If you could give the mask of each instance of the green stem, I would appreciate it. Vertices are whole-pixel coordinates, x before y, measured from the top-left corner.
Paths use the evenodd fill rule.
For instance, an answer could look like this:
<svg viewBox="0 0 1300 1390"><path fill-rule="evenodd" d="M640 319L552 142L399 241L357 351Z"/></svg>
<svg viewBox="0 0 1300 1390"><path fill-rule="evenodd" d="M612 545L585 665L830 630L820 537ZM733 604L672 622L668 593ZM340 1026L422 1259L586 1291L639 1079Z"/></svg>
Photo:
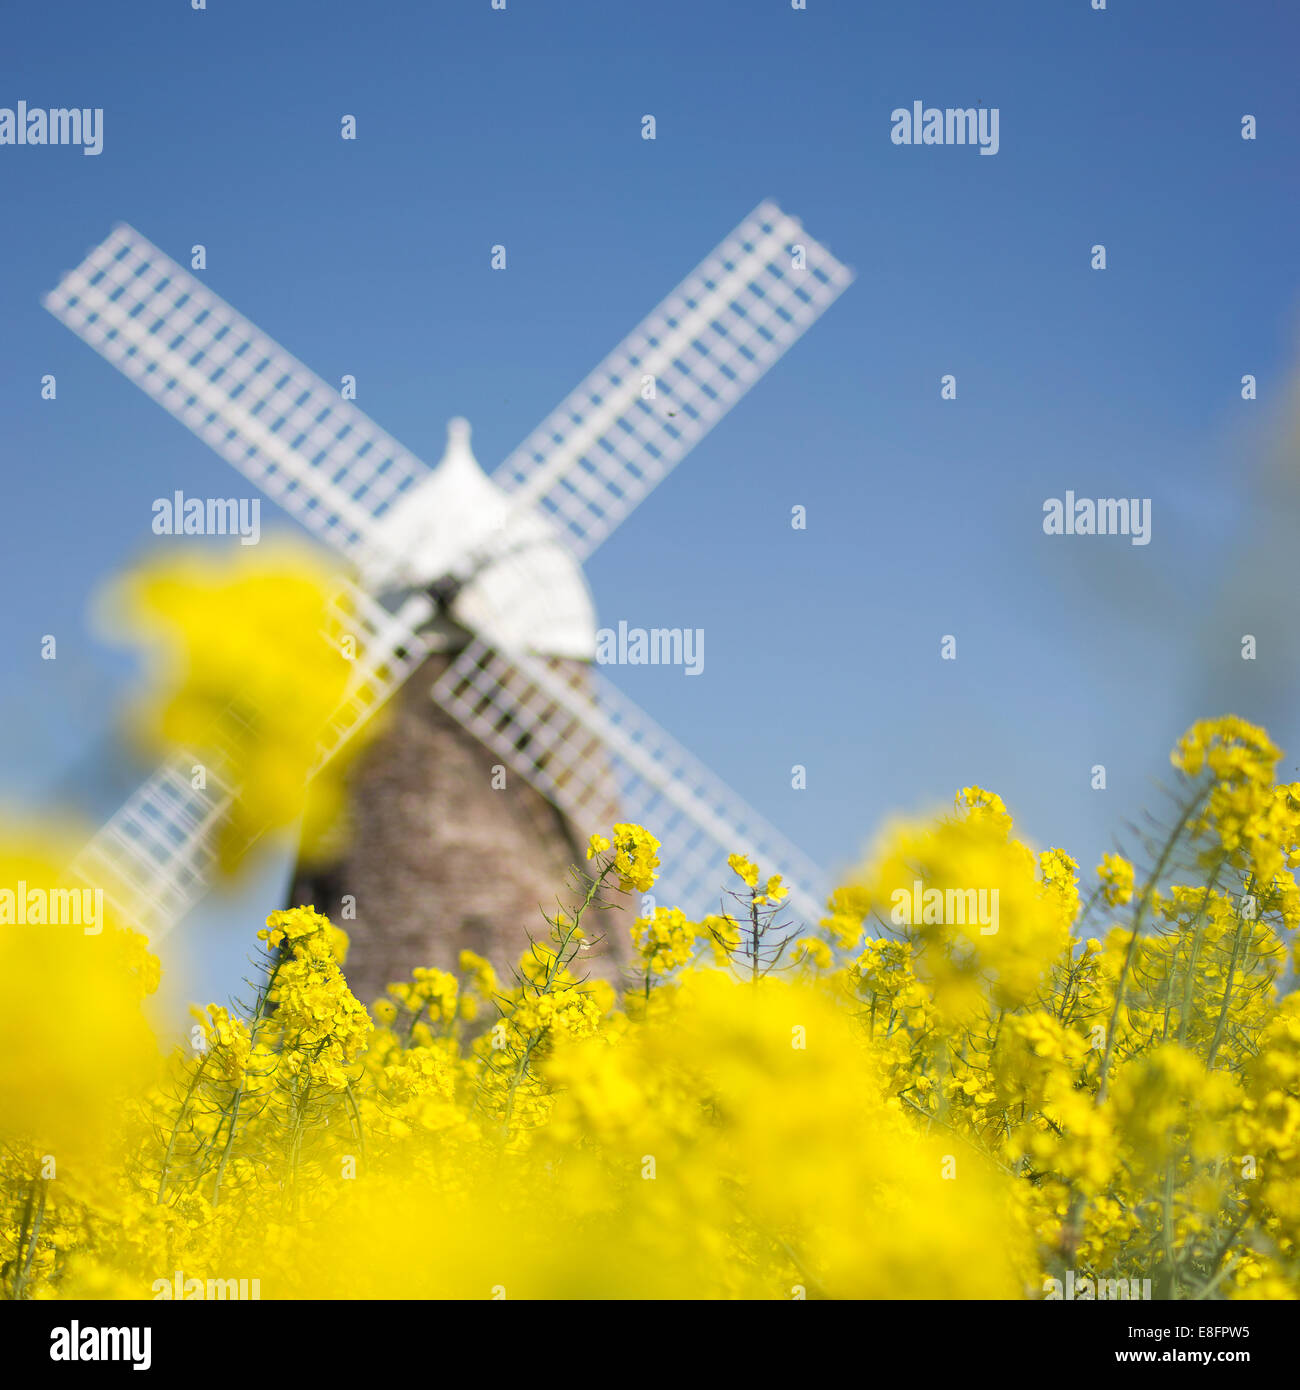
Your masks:
<svg viewBox="0 0 1300 1390"><path fill-rule="evenodd" d="M1205 933L1205 921L1206 909L1223 868L1221 859L1207 883L1193 924L1194 932L1189 955L1180 1020L1178 1040L1180 1046L1185 1044L1188 1023L1192 1012L1196 975L1196 966Z"/></svg>
<svg viewBox="0 0 1300 1390"><path fill-rule="evenodd" d="M205 1051L196 1067L171 1130L162 1164L155 1205L163 1203L172 1160L182 1121L197 1089L210 1054Z"/></svg>
<svg viewBox="0 0 1300 1390"><path fill-rule="evenodd" d="M22 1298L27 1286L45 1210L47 1185L44 1179L34 1179L28 1193L24 1211L23 1226L16 1253L13 1297L16 1302ZM36 1196L39 1190L39 1202Z"/></svg>
<svg viewBox="0 0 1300 1390"><path fill-rule="evenodd" d="M1213 1069L1222 1037L1227 1016L1242 939L1244 922L1239 909L1236 915L1236 929L1230 961L1225 983L1224 996L1219 1012L1206 1063L1207 1071ZM1248 881L1248 892L1251 885Z"/></svg>
<svg viewBox="0 0 1300 1390"><path fill-rule="evenodd" d="M1108 1092L1110 1070L1127 981L1136 952L1144 919L1150 904L1152 893L1163 874L1179 838L1204 796L1202 791L1184 810L1162 849L1161 854L1140 896L1127 949L1116 986L1115 999L1107 1029L1107 1040L1101 1064L1097 1105L1104 1101Z"/></svg>
<svg viewBox="0 0 1300 1390"><path fill-rule="evenodd" d="M286 948L283 942L278 949L277 956L266 983L256 1002L250 1022L250 1036L249 1057L250 1065L263 1025L266 1021L266 1008L285 957ZM225 1170L235 1142L240 1108L246 1089L246 1070L240 1081L230 1110L226 1143L218 1162L213 1191L212 1206L218 1205Z"/></svg>
<svg viewBox="0 0 1300 1390"><path fill-rule="evenodd" d="M572 957L567 952L585 913L590 907L613 866L612 860L602 870L597 878L589 880L589 886L583 901L574 912L572 919L562 931L561 937L548 965L544 979L535 989L538 998L550 993L558 976ZM544 1034L529 1039L509 1085L502 1124L501 1137L503 1144L508 1137L513 1116L516 1093L524 1078L532 1054Z"/></svg>

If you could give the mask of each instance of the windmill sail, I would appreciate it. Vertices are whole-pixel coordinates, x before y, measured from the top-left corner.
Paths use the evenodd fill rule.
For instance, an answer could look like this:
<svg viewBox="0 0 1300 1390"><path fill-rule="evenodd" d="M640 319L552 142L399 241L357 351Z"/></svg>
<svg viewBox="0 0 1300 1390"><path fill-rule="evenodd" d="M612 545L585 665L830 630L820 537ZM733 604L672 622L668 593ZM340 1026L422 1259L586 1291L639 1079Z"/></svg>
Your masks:
<svg viewBox="0 0 1300 1390"><path fill-rule="evenodd" d="M498 652L476 640L466 647L433 687L433 697L502 760L562 808L574 823L594 832L608 827L588 823L610 803L609 768L617 780L617 803L623 818L645 824L662 841L663 899L698 917L718 910L720 890L729 882L727 856L735 852L749 856L766 872L782 872L790 889L790 907L807 924L817 922L827 889L820 869L595 670L588 673L587 690L567 678L563 670L539 658Z"/></svg>
<svg viewBox="0 0 1300 1390"><path fill-rule="evenodd" d="M120 920L156 939L178 921L207 891L216 854L216 836L230 809L234 792L215 769L208 769L203 788L194 787L193 766L208 760L182 751L163 764L132 795L87 844L72 865L73 872L89 886L101 889Z"/></svg>
<svg viewBox="0 0 1300 1390"><path fill-rule="evenodd" d="M128 225L120 225L44 298L45 307L315 534L345 554L364 576L378 582L388 577L393 561L374 537L375 523L429 470L368 417Z"/></svg>
<svg viewBox="0 0 1300 1390"><path fill-rule="evenodd" d="M853 281L853 274L774 203L764 202L550 414L493 474L494 481L552 521L580 559L595 548Z"/></svg>
<svg viewBox="0 0 1300 1390"><path fill-rule="evenodd" d="M219 748L199 754L181 751L167 760L143 783L87 844L71 867L88 886L102 888L121 919L157 940L173 927L208 890L217 856L217 845L238 794L236 766ZM345 580L334 595L330 637L345 629L356 641L355 663L343 699L323 731L314 772L331 759L392 696L429 653L429 642L420 630L433 605L420 594L411 597L393 614ZM202 786L195 787L195 768L203 766Z"/></svg>

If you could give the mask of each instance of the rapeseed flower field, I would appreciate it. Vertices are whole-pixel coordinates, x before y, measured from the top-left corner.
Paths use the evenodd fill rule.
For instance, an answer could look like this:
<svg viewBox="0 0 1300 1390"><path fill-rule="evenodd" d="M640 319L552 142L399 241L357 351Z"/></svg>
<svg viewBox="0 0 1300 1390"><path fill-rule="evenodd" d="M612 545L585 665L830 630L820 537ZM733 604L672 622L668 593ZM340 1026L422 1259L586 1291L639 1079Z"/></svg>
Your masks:
<svg viewBox="0 0 1300 1390"><path fill-rule="evenodd" d="M184 1039L156 1037L142 1011L160 976L147 941L108 914L97 933L19 922L0 904L0 1293L6 1299L179 1297L190 1280L257 1279L263 1298L1055 1298L1066 1280L1148 1282L1155 1298L1284 1299L1300 1294L1300 1000L1292 988L1300 907L1300 786L1276 780L1281 754L1262 729L1230 716L1194 724L1172 749L1173 814L1127 857L1114 853L1086 875L1064 849L1033 850L995 792L961 787L948 814L888 824L813 927L791 928L780 866L731 857L730 910L696 921L669 904L635 917L623 987L588 977L583 958L616 917L606 905L650 892L661 868L653 825L593 826L586 858L509 972L466 950L453 972L418 966L377 1000L356 999L347 983L347 933L309 905L274 911L247 932L257 965L244 1001L196 1008ZM149 727L193 746L231 707L230 681L257 698L240 712L246 813L262 823L291 820L339 680L334 644L280 640L325 612L323 578L303 570L290 585L192 574L137 580L135 602L163 614L174 641L149 693ZM57 893L76 843L29 817L0 831L0 883ZM285 713L291 686L314 691Z"/></svg>

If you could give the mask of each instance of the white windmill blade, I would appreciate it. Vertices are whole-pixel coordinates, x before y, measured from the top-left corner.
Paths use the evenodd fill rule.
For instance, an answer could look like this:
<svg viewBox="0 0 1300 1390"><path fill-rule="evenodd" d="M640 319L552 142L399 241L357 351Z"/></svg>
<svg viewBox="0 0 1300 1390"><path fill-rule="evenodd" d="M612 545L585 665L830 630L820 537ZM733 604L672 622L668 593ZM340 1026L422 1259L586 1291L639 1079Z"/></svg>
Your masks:
<svg viewBox="0 0 1300 1390"><path fill-rule="evenodd" d="M800 223L771 202L764 202L675 289L499 467L492 479L519 501L550 517L579 558L586 557L849 285L854 274L802 231ZM654 378L654 399L642 399L647 379ZM803 247L803 268L795 269L794 247Z"/></svg>
<svg viewBox="0 0 1300 1390"><path fill-rule="evenodd" d="M168 759L99 830L74 862L73 869L89 887L100 887L121 918L156 941L175 925L210 887L218 836L238 794L229 759L181 752ZM332 640L343 627L356 638L355 664L343 699L323 732L314 775L386 702L430 652L430 640L419 630L434 608L423 594L410 597L393 613L346 581L335 595ZM205 767L206 788L193 787L193 769L198 763Z"/></svg>
<svg viewBox="0 0 1300 1390"><path fill-rule="evenodd" d="M43 299L45 307L312 531L347 555L366 576L383 580L397 563L374 538L375 521L429 470L369 418L128 225L121 224Z"/></svg>
<svg viewBox="0 0 1300 1390"><path fill-rule="evenodd" d="M616 804L621 818L644 824L661 842L664 897L695 917L718 911L723 892L735 881L726 863L729 853L747 854L766 873L781 872L789 888L791 909L805 924L814 925L824 913L825 885L822 871L593 668L575 683L562 668L520 652L504 654L474 639L433 685L432 696L493 752L563 810L581 831Z"/></svg>
<svg viewBox="0 0 1300 1390"><path fill-rule="evenodd" d="M140 930L153 939L165 933L206 891L215 854L216 833L230 810L234 794L225 780L209 768L206 789L193 787L193 767L204 760L183 751L173 756L139 787L83 849L71 867L87 886L101 890L121 921Z"/></svg>
<svg viewBox="0 0 1300 1390"><path fill-rule="evenodd" d="M408 594L396 611L390 611L358 587L345 581L335 596L332 622L335 630L349 633L356 639L355 665L343 698L322 733L314 775L384 705L433 650L431 635L422 630L435 611L434 603L423 593Z"/></svg>

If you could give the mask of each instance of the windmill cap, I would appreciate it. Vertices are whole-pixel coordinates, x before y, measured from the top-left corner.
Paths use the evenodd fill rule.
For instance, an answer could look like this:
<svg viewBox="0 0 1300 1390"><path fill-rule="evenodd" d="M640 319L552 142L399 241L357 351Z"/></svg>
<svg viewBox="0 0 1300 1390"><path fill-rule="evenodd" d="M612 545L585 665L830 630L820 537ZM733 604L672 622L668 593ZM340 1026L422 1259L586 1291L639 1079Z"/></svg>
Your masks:
<svg viewBox="0 0 1300 1390"><path fill-rule="evenodd" d="M458 416L449 420L447 428L448 443L461 443L468 444L471 433L471 427L469 421L464 417Z"/></svg>

